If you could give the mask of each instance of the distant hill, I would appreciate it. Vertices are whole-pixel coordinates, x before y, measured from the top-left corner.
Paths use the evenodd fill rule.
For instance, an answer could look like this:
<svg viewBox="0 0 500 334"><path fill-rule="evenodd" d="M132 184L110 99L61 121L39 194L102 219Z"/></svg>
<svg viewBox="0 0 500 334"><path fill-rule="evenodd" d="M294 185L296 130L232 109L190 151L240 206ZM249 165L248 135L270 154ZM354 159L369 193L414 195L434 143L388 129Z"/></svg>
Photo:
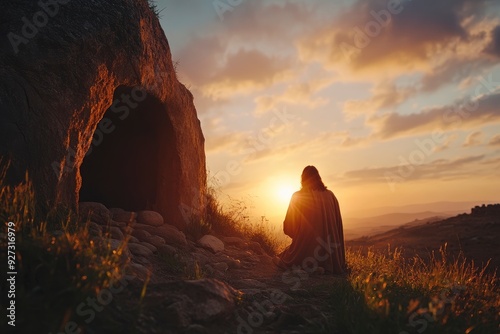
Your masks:
<svg viewBox="0 0 500 334"><path fill-rule="evenodd" d="M382 233L405 224L424 224L428 222L445 219L453 215L445 214L447 213L426 211L427 212L405 213L394 213L371 217L361 218L355 218L345 217L343 218L344 228L344 232L346 240L357 238L364 236L369 236Z"/></svg>
<svg viewBox="0 0 500 334"><path fill-rule="evenodd" d="M424 203L399 206L390 206L366 209L364 210L358 210L354 212L345 212L345 217L355 217L362 218L378 216L391 213L407 213L430 212L435 212L451 216L469 212L471 208L479 204L493 204L498 202L491 201L478 200L474 201L461 201L457 202L453 201L444 201Z"/></svg>
<svg viewBox="0 0 500 334"><path fill-rule="evenodd" d="M440 247L446 243L448 252L450 257L456 257L461 251L467 259L472 260L478 265L485 264L491 257L490 270L500 267L500 204L473 208L470 214L464 214L438 221L415 221L379 234L346 241L348 247L366 249L370 247L380 250L386 250L389 244L391 248L404 247L404 256L409 257L416 255L426 259L432 250L438 251Z"/></svg>

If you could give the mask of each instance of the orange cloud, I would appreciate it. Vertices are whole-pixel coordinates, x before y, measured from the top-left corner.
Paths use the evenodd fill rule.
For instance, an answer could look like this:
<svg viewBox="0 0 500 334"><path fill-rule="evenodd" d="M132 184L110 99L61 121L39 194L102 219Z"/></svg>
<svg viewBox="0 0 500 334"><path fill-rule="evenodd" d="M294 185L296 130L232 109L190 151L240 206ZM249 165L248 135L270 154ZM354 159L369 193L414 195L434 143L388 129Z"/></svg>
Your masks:
<svg viewBox="0 0 500 334"><path fill-rule="evenodd" d="M367 123L374 128L376 138L387 139L424 133L429 133L435 131L440 132L444 130L448 130L465 129L480 125L500 122L500 93L495 94L486 95L471 101L467 101L443 107L430 109L417 113L407 114L389 113L378 116L374 116L368 119Z"/></svg>
<svg viewBox="0 0 500 334"><path fill-rule="evenodd" d="M427 0L414 1L382 0L369 1L359 0L337 19L317 28L299 40L298 47L301 59L311 61L320 61L327 67L346 74L346 68L357 75L368 74L372 78L378 74L393 76L406 72L422 71L432 73L433 69L444 64L451 58L457 57L474 58L482 57L479 52L489 41L485 29L479 32L475 31L488 4L487 0L474 1L470 0L443 1Z"/></svg>
<svg viewBox="0 0 500 334"><path fill-rule="evenodd" d="M399 87L393 82L384 81L375 86L375 87L372 91L372 95L370 98L361 100L349 100L344 103L343 111L348 119L350 119L362 115L372 114L379 110L394 107L406 101L410 97L414 95L418 90L414 87Z"/></svg>

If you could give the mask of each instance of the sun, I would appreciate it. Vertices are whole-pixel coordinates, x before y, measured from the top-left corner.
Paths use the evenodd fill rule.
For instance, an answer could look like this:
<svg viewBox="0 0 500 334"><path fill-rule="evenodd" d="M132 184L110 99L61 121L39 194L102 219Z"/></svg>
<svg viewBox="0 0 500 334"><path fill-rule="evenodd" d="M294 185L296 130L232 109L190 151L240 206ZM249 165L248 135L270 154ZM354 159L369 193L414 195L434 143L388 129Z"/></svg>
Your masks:
<svg viewBox="0 0 500 334"><path fill-rule="evenodd" d="M291 183L280 183L276 185L275 192L278 200L283 203L288 203L290 200L293 194L296 190Z"/></svg>

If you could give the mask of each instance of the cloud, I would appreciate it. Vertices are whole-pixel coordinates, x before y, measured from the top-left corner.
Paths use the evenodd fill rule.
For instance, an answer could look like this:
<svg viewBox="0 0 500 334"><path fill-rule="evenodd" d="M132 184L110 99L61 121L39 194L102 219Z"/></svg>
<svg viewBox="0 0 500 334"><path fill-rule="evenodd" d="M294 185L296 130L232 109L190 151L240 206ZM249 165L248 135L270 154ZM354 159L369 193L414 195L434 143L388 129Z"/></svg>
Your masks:
<svg viewBox="0 0 500 334"><path fill-rule="evenodd" d="M462 146L464 147L468 147L480 145L482 143L483 133L480 131L474 131L468 135L465 141Z"/></svg>
<svg viewBox="0 0 500 334"><path fill-rule="evenodd" d="M223 65L218 68L217 73L210 77L210 81L204 85L204 91L212 96L230 96L237 92L245 92L247 95L257 89L272 85L276 82L285 79L291 72L292 60L275 56L269 56L258 50L249 50L243 49L229 55Z"/></svg>
<svg viewBox="0 0 500 334"><path fill-rule="evenodd" d="M241 132L236 133L229 133L221 135L220 134L216 134L209 136L207 136L206 140L205 149L207 153L215 153L223 151L230 151L235 152L239 149L237 149L244 141L245 134Z"/></svg>
<svg viewBox="0 0 500 334"><path fill-rule="evenodd" d="M383 139L389 139L397 137L407 136L436 131L440 131L454 129L465 129L484 124L500 122L500 92L488 95L484 95L471 101L458 101L457 104L425 110L419 113L406 114L392 113L388 113L378 116L374 116L367 120L367 123L373 127L375 132L376 137Z"/></svg>
<svg viewBox="0 0 500 334"><path fill-rule="evenodd" d="M485 53L495 56L500 59L500 25L498 25L490 32L491 40L489 44L488 44L484 50Z"/></svg>
<svg viewBox="0 0 500 334"><path fill-rule="evenodd" d="M228 45L223 43L218 37L208 36L210 37L195 37L179 51L179 75L188 85L192 85L204 95L214 100L222 100L238 92L251 93L255 90L272 84L279 80L284 80L291 71L293 60L282 56L268 55L258 49L241 49L228 53Z"/></svg>
<svg viewBox="0 0 500 334"><path fill-rule="evenodd" d="M500 146L500 134L496 134L498 135L494 135L491 139L490 138L489 145L494 146Z"/></svg>
<svg viewBox="0 0 500 334"><path fill-rule="evenodd" d="M259 96L255 98L256 105L255 114L260 115L277 108L282 104L298 105L303 106L309 109L313 109L327 104L329 100L325 98L314 96L334 81L331 77L325 77L323 78L318 78L310 80L306 82L298 82L289 85L284 92L280 94Z"/></svg>
<svg viewBox="0 0 500 334"><path fill-rule="evenodd" d="M370 98L361 100L349 100L344 103L343 111L347 118L351 119L360 115L373 114L379 110L389 108L393 108L406 101L410 97L414 95L418 90L414 87L399 87L393 82L383 81L375 86L372 91L372 95Z"/></svg>
<svg viewBox="0 0 500 334"><path fill-rule="evenodd" d="M418 71L433 73L435 68L440 69L441 82L453 74L452 68L457 67L443 65L453 58L465 58L469 60L481 57L481 51L489 41L480 19L490 3L486 0L447 0L437 1L433 0L407 1L400 2L400 6L391 7L387 4L395 1L377 0L359 0L346 11L333 20L322 25L299 40L298 47L301 59L308 61L319 61L327 67L341 72L348 68L357 75L371 73L371 77L380 73L391 76ZM476 31L479 26L484 30Z"/></svg>
<svg viewBox="0 0 500 334"><path fill-rule="evenodd" d="M444 139L442 144L440 145L435 146L433 152L441 152L446 150L450 148L451 145L455 142L458 137L456 134L450 134L452 135L447 135Z"/></svg>
<svg viewBox="0 0 500 334"><path fill-rule="evenodd" d="M339 182L351 184L399 182L415 180L439 180L457 178L469 178L472 173L477 174L477 170L471 167L477 164L486 162L485 155L478 155L461 158L453 159L439 159L419 165L403 164L396 166L358 169L345 172Z"/></svg>

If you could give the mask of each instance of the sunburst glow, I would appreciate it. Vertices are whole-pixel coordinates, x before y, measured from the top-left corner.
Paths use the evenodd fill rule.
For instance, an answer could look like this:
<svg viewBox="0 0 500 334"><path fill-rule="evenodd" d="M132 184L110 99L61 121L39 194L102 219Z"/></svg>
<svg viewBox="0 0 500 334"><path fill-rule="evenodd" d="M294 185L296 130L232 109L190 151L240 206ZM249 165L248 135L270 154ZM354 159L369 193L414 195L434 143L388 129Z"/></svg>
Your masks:
<svg viewBox="0 0 500 334"><path fill-rule="evenodd" d="M293 193L298 190L293 186L294 185L290 182L281 181L276 184L275 188L275 192L276 198L280 203L288 203L290 200L293 194Z"/></svg>

